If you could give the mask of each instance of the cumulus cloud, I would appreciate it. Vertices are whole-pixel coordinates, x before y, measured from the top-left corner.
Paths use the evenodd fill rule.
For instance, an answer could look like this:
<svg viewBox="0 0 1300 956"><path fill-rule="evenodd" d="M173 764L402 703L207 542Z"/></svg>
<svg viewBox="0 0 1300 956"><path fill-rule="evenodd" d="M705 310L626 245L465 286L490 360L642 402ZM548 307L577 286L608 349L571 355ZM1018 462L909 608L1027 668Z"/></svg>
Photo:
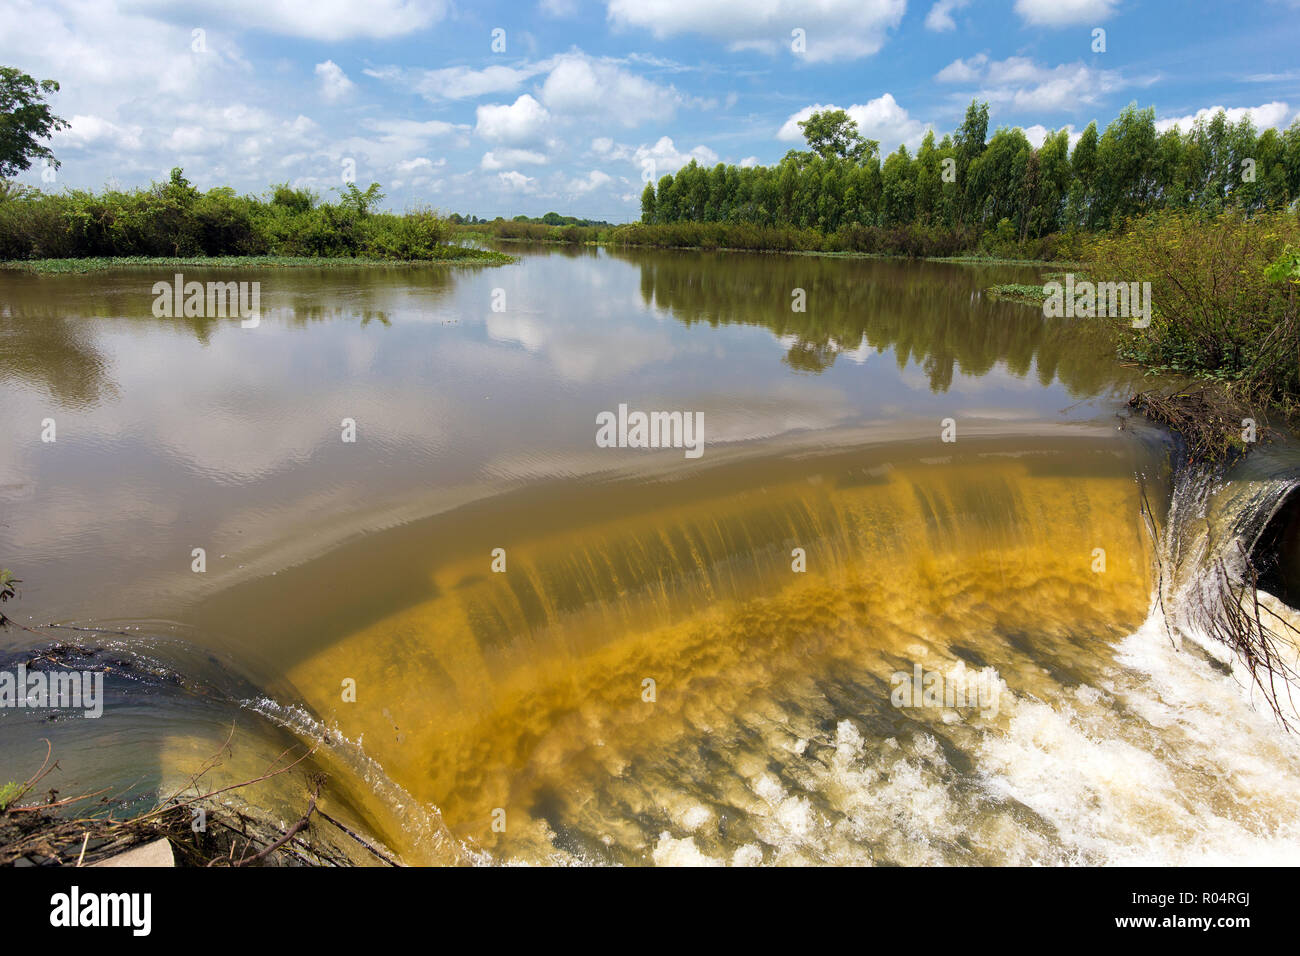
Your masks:
<svg viewBox="0 0 1300 956"><path fill-rule="evenodd" d="M673 87L660 85L621 68L612 61L593 58L580 54L567 54L556 58L553 67L543 83L539 94L546 107L554 113L578 116L598 116L627 127L634 127L649 121L662 121L671 118L682 98Z"/></svg>
<svg viewBox="0 0 1300 956"><path fill-rule="evenodd" d="M355 87L353 83L339 66L331 60L327 60L321 63L316 64L314 71L318 81L321 95L327 102L336 102L348 96Z"/></svg>
<svg viewBox="0 0 1300 956"><path fill-rule="evenodd" d="M879 141L882 156L893 152L901 142L915 151L930 126L915 119L888 92L864 104L855 104L842 109L857 123L859 132L865 137ZM777 139L788 142L802 142L805 136L797 124L817 112L843 108L832 104L815 104L803 108L789 117L777 133Z"/></svg>
<svg viewBox="0 0 1300 956"><path fill-rule="evenodd" d="M548 110L530 94L525 93L518 97L512 105L495 104L479 106L476 111L476 123L475 132L482 138L491 142L513 145L536 143L543 138L551 118Z"/></svg>
<svg viewBox="0 0 1300 956"><path fill-rule="evenodd" d="M906 9L906 0L822 0L814 5L798 0L767 0L763 3L741 0L608 0L608 19L617 27L647 29L659 40L686 33L700 34L726 43L729 49L755 49L773 53L792 50L791 31L796 28L806 31L806 49L802 56L812 62L857 58L874 54L883 46L888 30L898 26Z"/></svg>
<svg viewBox="0 0 1300 956"><path fill-rule="evenodd" d="M1055 27L1070 25L1086 25L1099 23L1114 15L1119 0L1016 0L1015 10L1025 22L1033 25Z"/></svg>
<svg viewBox="0 0 1300 956"><path fill-rule="evenodd" d="M638 146L631 153L631 161L641 170L650 170L655 177L675 172L693 160L702 165L712 166L718 162L718 154L704 145L697 146L687 152L678 151L670 137L663 136L651 146Z"/></svg>
<svg viewBox="0 0 1300 956"><path fill-rule="evenodd" d="M536 180L532 177L526 176L516 171L510 171L497 174L498 181L509 190L519 192L531 192L535 190Z"/></svg>

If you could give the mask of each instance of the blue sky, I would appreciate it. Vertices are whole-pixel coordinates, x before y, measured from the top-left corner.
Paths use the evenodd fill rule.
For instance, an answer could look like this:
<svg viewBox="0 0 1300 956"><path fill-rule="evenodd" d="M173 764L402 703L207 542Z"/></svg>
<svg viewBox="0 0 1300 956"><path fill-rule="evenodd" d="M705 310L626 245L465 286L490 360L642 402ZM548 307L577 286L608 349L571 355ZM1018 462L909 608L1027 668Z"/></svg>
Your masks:
<svg viewBox="0 0 1300 956"><path fill-rule="evenodd" d="M1221 2L1154 0L551 0L515 3L438 0L172 0L0 0L0 62L61 83L55 110L73 123L52 143L63 164L52 183L34 168L23 180L47 188L145 185L178 164L199 187L227 185L252 193L284 180L327 194L354 170L357 183L380 182L394 210L417 204L484 216L558 212L614 221L636 219L644 177L673 171L687 161L771 164L800 142L795 122L817 105L846 108L885 152L955 128L972 96L990 101L992 125L1020 125L1037 141L1045 130L1107 123L1130 100L1155 107L1160 123L1188 125L1201 109L1249 110L1257 126L1288 126L1300 113L1300 0ZM1104 30L1105 52L1094 52L1096 29Z"/></svg>

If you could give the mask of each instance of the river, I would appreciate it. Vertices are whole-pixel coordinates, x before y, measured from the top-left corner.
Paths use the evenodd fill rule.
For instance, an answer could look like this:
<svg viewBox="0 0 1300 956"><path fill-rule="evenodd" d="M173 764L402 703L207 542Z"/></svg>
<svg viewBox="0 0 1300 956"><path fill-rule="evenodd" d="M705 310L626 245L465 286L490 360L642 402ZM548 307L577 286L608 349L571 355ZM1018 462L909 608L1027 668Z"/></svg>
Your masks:
<svg viewBox="0 0 1300 956"><path fill-rule="evenodd" d="M1119 365L1095 321L1059 319L984 295L994 282L1041 282L1034 268L860 259L518 245L513 266L215 270L135 268L86 275L0 278L0 562L24 582L5 613L36 631L0 630L0 656L11 664L58 640L108 670L104 716L0 710L0 781L30 777L52 741L63 796L111 786L143 805L232 741L209 786L253 777L288 746L319 742L309 764L330 774L325 807L411 863L777 864L1294 863L1300 856L1300 748L1214 641L1185 640L1163 613L1194 594L1231 543L1252 544L1300 476L1300 454L1287 439L1268 447L1226 480L1192 487L1173 474L1174 440L1128 412L1138 372ZM152 285L178 271L189 281L260 281L261 320L154 317ZM620 408L702 416L702 453L598 444L597 416ZM288 822L301 812L303 785L278 776L251 798Z"/></svg>

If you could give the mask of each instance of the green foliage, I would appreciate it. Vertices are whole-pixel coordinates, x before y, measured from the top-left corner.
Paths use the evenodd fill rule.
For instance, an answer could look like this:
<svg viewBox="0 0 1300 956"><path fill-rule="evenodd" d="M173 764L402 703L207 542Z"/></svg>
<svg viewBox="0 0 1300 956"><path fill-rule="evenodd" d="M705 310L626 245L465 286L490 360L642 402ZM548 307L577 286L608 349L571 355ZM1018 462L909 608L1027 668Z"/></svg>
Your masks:
<svg viewBox="0 0 1300 956"><path fill-rule="evenodd" d="M0 811L6 811L12 803L21 797L25 791L24 785L10 781L0 785Z"/></svg>
<svg viewBox="0 0 1300 956"><path fill-rule="evenodd" d="M424 260L468 257L462 248L445 245L448 227L432 209L417 208L400 215L375 211L384 196L378 184L371 183L364 191L349 183L335 203L322 203L314 193L281 184L272 187L268 197L241 196L226 187L199 192L185 178L180 169L173 169L168 181L132 191L108 190L98 194L77 189L51 195L32 188L0 192L0 260L39 260L69 258L193 257L204 256L295 256Z"/></svg>
<svg viewBox="0 0 1300 956"><path fill-rule="evenodd" d="M1265 270L1266 277L1272 282L1288 282L1300 284L1300 249L1287 245L1282 255Z"/></svg>
<svg viewBox="0 0 1300 956"><path fill-rule="evenodd" d="M825 160L840 159L859 164L878 150L879 142L867 139L860 135L856 121L852 120L843 109L813 112L807 119L797 122L810 149Z"/></svg>
<svg viewBox="0 0 1300 956"><path fill-rule="evenodd" d="M1152 325L1144 329L1122 328L1122 353L1153 369L1188 374L1227 383L1246 401L1260 401L1294 416L1300 409L1300 286L1296 248L1300 245L1300 222L1294 212L1265 213L1249 217L1234 208L1216 215L1204 211L1160 212L1132 222L1122 235L1093 238L1086 251L1090 273L1100 281L1151 282Z"/></svg>
<svg viewBox="0 0 1300 956"><path fill-rule="evenodd" d="M986 291L991 298L1023 302L1029 304L1040 305L1046 299L1047 295L1042 285L1030 285L1015 283L1005 283L989 287Z"/></svg>
<svg viewBox="0 0 1300 956"><path fill-rule="evenodd" d="M32 77L13 67L0 67L0 179L6 179L30 168L33 159L43 159L56 169L60 164L49 148L38 142L70 124L54 115L45 101L45 96L59 91L59 84L51 79L38 82Z"/></svg>
<svg viewBox="0 0 1300 956"><path fill-rule="evenodd" d="M715 223L771 229L816 230L827 236L859 229L942 229L966 251L1016 258L1056 258L1027 250L1039 247L1077 247L1080 234L1099 231L1120 232L1129 218L1164 209L1198 209L1211 214L1231 208L1250 214L1283 207L1300 197L1300 120L1283 134L1271 129L1258 136L1248 118L1232 125L1222 111L1184 131L1156 132L1154 110L1130 105L1102 131L1090 123L1071 152L1067 130L1049 133L1036 149L1019 128L1001 128L988 137L989 105L972 102L959 129L937 143L930 133L914 156L901 146L883 159L841 110L817 113L802 123L811 150L790 152L774 167L703 166L692 162L643 191L641 224Z"/></svg>
<svg viewBox="0 0 1300 956"><path fill-rule="evenodd" d="M0 603L5 603L16 596L16 587L21 581L13 576L12 571L0 569ZM4 614L0 612L0 626L8 625L9 620Z"/></svg>

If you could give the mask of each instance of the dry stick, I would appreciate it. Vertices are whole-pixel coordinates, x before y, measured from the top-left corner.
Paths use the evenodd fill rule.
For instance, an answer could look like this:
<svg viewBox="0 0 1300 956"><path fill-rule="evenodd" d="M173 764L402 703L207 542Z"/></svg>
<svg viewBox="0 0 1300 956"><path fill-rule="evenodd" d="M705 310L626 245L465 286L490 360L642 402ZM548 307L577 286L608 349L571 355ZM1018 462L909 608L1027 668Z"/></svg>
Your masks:
<svg viewBox="0 0 1300 956"><path fill-rule="evenodd" d="M285 767L246 781L201 794L189 800L175 804L179 809L199 801L227 791L238 789L257 783L286 772L304 760L314 752L316 748L312 747L298 759ZM169 806L165 805L149 813L134 819L130 822L139 822L166 810Z"/></svg>
<svg viewBox="0 0 1300 956"><path fill-rule="evenodd" d="M10 807L8 812L30 812L41 811L56 807L64 806L108 792L111 788L104 788L99 791L50 802L19 807Z"/></svg>
<svg viewBox="0 0 1300 956"><path fill-rule="evenodd" d="M213 754L206 758L199 771L191 775L187 784L158 806L166 806L176 799L193 785L197 788L198 780L210 770L218 765L221 755L228 749L236 728L236 721L232 720L231 730L222 746Z"/></svg>
<svg viewBox="0 0 1300 956"><path fill-rule="evenodd" d="M52 744L48 738L41 738L47 745L47 754L45 759L35 775L26 782L20 790L13 798L11 802L19 800L29 792L36 783L58 766L57 762L47 770L52 752Z"/></svg>
<svg viewBox="0 0 1300 956"><path fill-rule="evenodd" d="M303 817L296 823L280 838L264 849L247 860L242 859L238 865L242 866L262 860L268 855L287 843L299 832L308 826L310 817L316 808L316 803L320 788L320 782L317 780L307 810Z"/></svg>
<svg viewBox="0 0 1300 956"><path fill-rule="evenodd" d="M132 637L132 633L120 630L115 630L91 627L67 625L55 624L51 623L44 625L37 625L37 627L59 629L67 629L84 632L89 632L109 634Z"/></svg>
<svg viewBox="0 0 1300 956"><path fill-rule="evenodd" d="M317 814L341 830L386 864L393 867L400 867L401 865L382 853L346 826L329 815L318 807Z"/></svg>

